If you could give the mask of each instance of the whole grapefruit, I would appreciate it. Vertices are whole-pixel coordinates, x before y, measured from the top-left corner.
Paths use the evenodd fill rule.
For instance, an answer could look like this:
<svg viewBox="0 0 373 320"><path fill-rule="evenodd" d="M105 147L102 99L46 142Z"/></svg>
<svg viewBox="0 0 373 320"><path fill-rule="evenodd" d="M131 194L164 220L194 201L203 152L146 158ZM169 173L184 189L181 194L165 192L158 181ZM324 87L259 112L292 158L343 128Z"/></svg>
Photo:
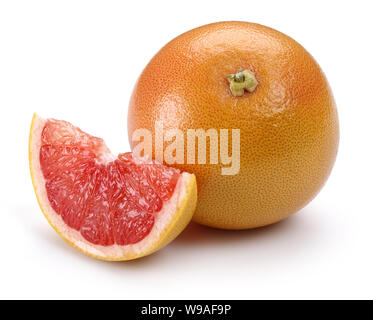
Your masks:
<svg viewBox="0 0 373 320"><path fill-rule="evenodd" d="M130 101L128 117L128 130L131 148L137 145L131 138L136 129L148 129L153 134L151 155L157 159L155 132L155 121L162 122L164 131L177 128L186 134L188 129L227 129L232 135L232 129L240 129L240 168L237 174L223 175L221 169L227 166L219 153L217 164L207 160L207 164L187 163L187 141L184 141L184 163L179 162L172 165L196 175L199 192L196 212L193 219L198 223L224 229L246 229L272 224L285 218L299 210L314 198L328 178L336 158L339 138L338 116L332 92L324 74L314 58L296 41L280 32L258 24L243 22L222 22L206 25L189 31L172 40L155 55L143 71L136 84ZM211 146L211 140L207 137L207 147ZM232 144L227 149L232 153Z"/></svg>

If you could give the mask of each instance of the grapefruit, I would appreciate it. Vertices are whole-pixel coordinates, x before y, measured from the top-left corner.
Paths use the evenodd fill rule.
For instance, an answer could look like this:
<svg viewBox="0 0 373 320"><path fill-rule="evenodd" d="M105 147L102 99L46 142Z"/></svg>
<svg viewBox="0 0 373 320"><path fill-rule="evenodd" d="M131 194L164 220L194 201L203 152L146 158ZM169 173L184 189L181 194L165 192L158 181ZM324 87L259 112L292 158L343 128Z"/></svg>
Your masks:
<svg viewBox="0 0 373 320"><path fill-rule="evenodd" d="M177 37L167 44L153 57L140 76L133 91L128 112L128 130L131 147L137 146L131 137L136 130L142 128L150 130L153 135L153 147L150 155L159 160L159 155L155 153L155 121L162 122L164 131L177 128L186 133L188 129L240 129L240 171L233 175L221 175L221 169L226 166L219 157L218 164L187 163L186 153L183 163L175 164L179 169L194 173L197 178L199 191L197 209L193 218L197 223L224 229L243 229L264 226L282 220L303 207L315 197L329 176L336 157L339 138L338 116L332 92L324 74L314 58L296 41L280 32L258 24L243 22L221 22L207 25L189 31ZM207 155L211 143L207 137ZM213 150L217 155L220 150ZM231 144L227 150L232 151Z"/></svg>
<svg viewBox="0 0 373 320"><path fill-rule="evenodd" d="M195 208L197 195L195 176L144 158L135 158L132 153L124 153L116 157L112 155L102 139L94 137L65 121L41 118L35 114L32 121L29 143L29 159L32 181L40 207L48 221L61 237L74 247L88 255L102 260L128 260L147 255L161 248L174 239L190 221Z"/></svg>

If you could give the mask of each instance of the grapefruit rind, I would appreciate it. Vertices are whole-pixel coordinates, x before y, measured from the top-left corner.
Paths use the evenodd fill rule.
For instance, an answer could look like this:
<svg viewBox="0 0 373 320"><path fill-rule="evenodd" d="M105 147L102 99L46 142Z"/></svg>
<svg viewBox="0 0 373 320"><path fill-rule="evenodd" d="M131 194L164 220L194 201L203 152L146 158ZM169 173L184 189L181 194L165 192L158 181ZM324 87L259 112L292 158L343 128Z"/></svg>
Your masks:
<svg viewBox="0 0 373 320"><path fill-rule="evenodd" d="M197 187L195 175L187 173L182 173L176 185L175 190L171 198L163 204L161 211L157 213L157 218L149 235L137 243L123 246L115 244L110 246L105 246L95 245L84 239L80 232L67 226L61 217L52 208L48 198L45 186L45 180L41 169L39 155L40 157L41 136L46 120L42 119L35 113L32 119L29 140L29 163L32 182L39 205L44 215L50 224L54 229L67 243L89 256L95 258L108 261L118 261L131 260L148 255L160 249L165 246L178 236L191 220L197 203Z"/></svg>

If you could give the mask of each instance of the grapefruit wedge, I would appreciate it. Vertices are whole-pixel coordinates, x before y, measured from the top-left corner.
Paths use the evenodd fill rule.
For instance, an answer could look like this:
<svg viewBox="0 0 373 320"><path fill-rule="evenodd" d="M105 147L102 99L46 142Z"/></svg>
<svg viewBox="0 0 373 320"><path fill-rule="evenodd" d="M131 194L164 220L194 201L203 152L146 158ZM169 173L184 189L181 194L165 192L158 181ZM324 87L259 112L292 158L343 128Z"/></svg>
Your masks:
<svg viewBox="0 0 373 320"><path fill-rule="evenodd" d="M32 180L36 195L42 211L51 225L63 239L80 251L94 258L112 261L130 260L150 254L160 249L171 241L184 229L191 219L196 206L197 190L195 176L144 158L136 158L131 152L113 156L102 139L89 135L66 121L51 119L43 119L34 113L31 126L29 142L29 161Z"/></svg>

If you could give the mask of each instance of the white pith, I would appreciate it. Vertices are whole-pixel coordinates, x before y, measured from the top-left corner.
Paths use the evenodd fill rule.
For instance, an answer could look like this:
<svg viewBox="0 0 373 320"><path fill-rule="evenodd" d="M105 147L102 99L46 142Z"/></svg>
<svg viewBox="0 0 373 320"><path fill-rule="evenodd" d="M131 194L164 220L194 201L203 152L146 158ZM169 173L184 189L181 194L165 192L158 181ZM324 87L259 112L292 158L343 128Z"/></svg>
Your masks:
<svg viewBox="0 0 373 320"><path fill-rule="evenodd" d="M186 194L187 187L191 180L192 175L187 173L182 173L178 181L172 196L168 201L164 201L161 211L155 214L155 222L153 227L149 234L142 240L135 244L121 246L121 245L102 246L93 244L84 239L80 232L68 226L58 214L53 210L48 199L45 184L45 180L40 167L40 160L41 134L45 124L46 120L36 116L31 136L30 154L31 154L30 164L33 175L34 186L41 206L50 223L64 238L88 254L99 257L108 259L115 259L127 256L138 255L149 250L152 246L160 237L163 230L168 226ZM113 158L108 154L108 160Z"/></svg>

